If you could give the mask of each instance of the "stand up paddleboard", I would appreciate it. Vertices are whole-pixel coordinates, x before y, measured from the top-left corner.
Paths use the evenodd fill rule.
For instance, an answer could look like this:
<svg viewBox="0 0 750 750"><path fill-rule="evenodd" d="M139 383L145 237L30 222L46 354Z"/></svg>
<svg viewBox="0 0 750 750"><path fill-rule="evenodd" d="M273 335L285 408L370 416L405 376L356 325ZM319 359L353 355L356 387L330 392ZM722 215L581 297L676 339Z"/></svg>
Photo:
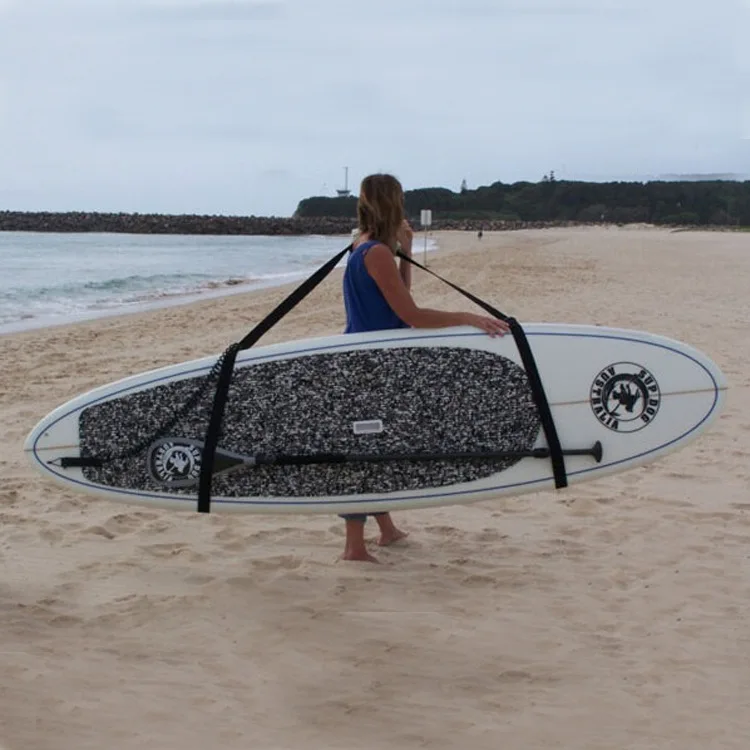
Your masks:
<svg viewBox="0 0 750 750"><path fill-rule="evenodd" d="M236 354L211 466L211 510L255 513L324 513L373 512L465 503L557 487L549 442L530 377L513 335L492 338L472 327L429 330L413 329L333 336L251 348ZM559 440L569 486L645 465L694 441L714 422L723 405L727 383L721 371L706 355L681 342L643 332L611 328L557 324L523 324ZM25 443L26 455L36 470L65 487L115 501L189 511L198 509L201 468L220 360L209 357L136 375L85 393L54 410L31 431Z"/></svg>

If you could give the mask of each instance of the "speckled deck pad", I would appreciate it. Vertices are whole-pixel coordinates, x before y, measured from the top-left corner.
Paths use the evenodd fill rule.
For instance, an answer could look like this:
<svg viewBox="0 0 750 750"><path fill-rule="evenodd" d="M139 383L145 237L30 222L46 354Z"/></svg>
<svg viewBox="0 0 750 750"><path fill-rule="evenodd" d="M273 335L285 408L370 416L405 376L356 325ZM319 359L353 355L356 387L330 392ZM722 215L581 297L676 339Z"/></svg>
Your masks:
<svg viewBox="0 0 750 750"><path fill-rule="evenodd" d="M384 453L523 450L532 448L541 427L524 369L506 358L483 351L455 347L414 347L327 353L235 367L218 448L242 454L306 454L324 452ZM231 497L271 497L338 496L444 486L479 479L508 468L520 459L460 459L424 462L406 461L295 466L260 466L213 477L212 495ZM120 454L155 432L171 418L204 381L204 376L160 386L84 409L80 419L81 455ZM131 459L109 461L104 467L84 469L87 480L112 487L165 492L149 475L145 450ZM215 389L213 383L197 406L168 432L172 436L204 440ZM354 434L353 423L362 420L382 420L384 430L378 434ZM197 487L169 489L170 494L197 497Z"/></svg>

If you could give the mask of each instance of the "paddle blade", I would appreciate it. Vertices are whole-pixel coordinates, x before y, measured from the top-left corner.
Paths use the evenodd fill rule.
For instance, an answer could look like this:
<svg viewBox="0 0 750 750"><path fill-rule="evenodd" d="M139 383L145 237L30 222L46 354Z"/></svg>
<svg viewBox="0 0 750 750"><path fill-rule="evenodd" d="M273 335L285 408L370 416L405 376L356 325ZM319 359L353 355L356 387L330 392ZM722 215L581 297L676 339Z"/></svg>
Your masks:
<svg viewBox="0 0 750 750"><path fill-rule="evenodd" d="M169 488L191 487L199 482L203 445L202 441L183 438L163 438L153 443L148 451L147 462L149 475L159 485ZM213 475L223 473L245 465L246 460L226 452L217 450L213 464Z"/></svg>

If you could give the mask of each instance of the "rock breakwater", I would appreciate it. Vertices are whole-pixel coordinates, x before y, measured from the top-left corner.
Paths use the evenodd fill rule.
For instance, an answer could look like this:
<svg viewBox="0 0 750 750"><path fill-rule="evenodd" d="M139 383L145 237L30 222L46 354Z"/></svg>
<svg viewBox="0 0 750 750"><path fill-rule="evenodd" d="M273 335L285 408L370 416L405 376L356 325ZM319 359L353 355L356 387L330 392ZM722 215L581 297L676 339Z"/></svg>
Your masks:
<svg viewBox="0 0 750 750"><path fill-rule="evenodd" d="M24 212L2 211L0 215L0 231L58 232L63 233L88 232L143 234L220 235L326 235L349 234L356 223L354 219L320 217L300 218L257 217L197 215L176 215L78 212L57 213L47 212Z"/></svg>
<svg viewBox="0 0 750 750"><path fill-rule="evenodd" d="M275 217L200 215L178 215L123 213L70 212L65 213L0 211L0 231L57 232L64 233L85 232L146 234L215 235L332 235L349 234L356 225L356 219L343 217ZM441 219L435 216L431 230L482 231L503 231L576 225L582 222L534 222L468 219ZM419 217L411 217L413 227L419 231Z"/></svg>

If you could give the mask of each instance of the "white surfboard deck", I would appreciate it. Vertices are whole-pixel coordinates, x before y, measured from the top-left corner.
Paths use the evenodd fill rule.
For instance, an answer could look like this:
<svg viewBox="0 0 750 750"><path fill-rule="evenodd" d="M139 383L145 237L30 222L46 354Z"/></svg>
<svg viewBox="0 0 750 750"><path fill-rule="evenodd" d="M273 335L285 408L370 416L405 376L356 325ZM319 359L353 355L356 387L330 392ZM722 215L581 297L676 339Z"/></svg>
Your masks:
<svg viewBox="0 0 750 750"><path fill-rule="evenodd" d="M717 365L703 353L682 342L640 331L596 326L532 323L523 325L535 358L563 449L588 447L599 440L603 456L599 463L589 456L567 456L565 463L570 486L649 464L686 446L707 430L722 410L728 385ZM23 447L33 468L62 487L117 502L195 512L197 492L105 486L87 478L81 468L60 468L59 458L80 456L80 415L86 408L208 373L218 357L211 356L127 377L79 395L48 414L30 432ZM555 488L550 459L523 458L509 467L471 481L382 492L280 496L212 496L211 512L278 513L366 513L468 503ZM465 349L499 355L523 368L513 336L491 337L469 326L443 329L412 329L321 337L253 348L239 353L234 373L259 364L370 350L390 351L404 347ZM548 447L540 427L533 447ZM405 398L403 394L393 393L393 399ZM612 390L610 381L620 384Z"/></svg>

